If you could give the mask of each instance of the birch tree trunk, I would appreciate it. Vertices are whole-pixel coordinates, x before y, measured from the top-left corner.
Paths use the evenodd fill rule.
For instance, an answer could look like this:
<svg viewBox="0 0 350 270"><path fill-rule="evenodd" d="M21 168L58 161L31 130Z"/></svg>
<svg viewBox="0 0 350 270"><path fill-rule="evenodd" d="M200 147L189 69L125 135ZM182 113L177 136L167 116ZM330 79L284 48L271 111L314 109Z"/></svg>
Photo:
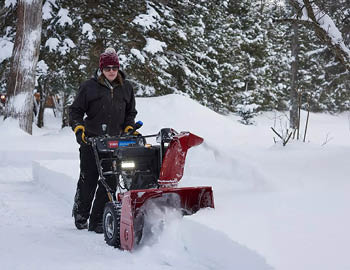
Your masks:
<svg viewBox="0 0 350 270"><path fill-rule="evenodd" d="M42 19L42 0L19 0L17 8L17 22L16 35L13 52L12 53L12 61L7 92L9 97L6 107L5 117L13 117L19 119L19 124L20 128L32 135L33 111L33 91L35 87L35 73L39 55L39 48L41 39Z"/></svg>

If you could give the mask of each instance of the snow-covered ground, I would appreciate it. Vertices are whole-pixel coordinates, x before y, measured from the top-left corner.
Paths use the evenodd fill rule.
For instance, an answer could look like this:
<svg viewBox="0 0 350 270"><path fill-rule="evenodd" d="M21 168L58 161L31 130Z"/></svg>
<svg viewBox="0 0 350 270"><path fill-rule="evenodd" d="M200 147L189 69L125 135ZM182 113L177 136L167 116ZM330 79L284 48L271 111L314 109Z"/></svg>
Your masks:
<svg viewBox="0 0 350 270"><path fill-rule="evenodd" d="M287 270L334 269L341 270L350 269L350 260L348 255L350 248L350 195L350 182L347 166L350 154L349 118L347 113L335 116L327 114L311 114L305 143L293 139L284 148L269 127L273 127L280 132L285 130L286 118L275 113L265 113L255 118L255 124L250 126L241 125L235 116L222 116L185 97L172 95L155 98L137 98L138 119L145 123L140 131L144 134L153 134L163 127L172 127L178 131L187 130L203 137L206 143L189 151L182 186L212 185L214 191L215 209L203 209L194 215L181 218L169 215L164 231L159 231L159 235L132 252L121 251L105 245L102 235L75 229L71 215L72 202L79 171L78 148L73 133L69 128L60 129L60 119L56 118L47 110L44 129L34 128L34 135L30 136L21 131L14 120L0 121L0 268L13 270L66 269L112 269L116 267L126 269L231 269L248 270L274 269ZM303 130L306 116L303 112L301 125Z"/></svg>

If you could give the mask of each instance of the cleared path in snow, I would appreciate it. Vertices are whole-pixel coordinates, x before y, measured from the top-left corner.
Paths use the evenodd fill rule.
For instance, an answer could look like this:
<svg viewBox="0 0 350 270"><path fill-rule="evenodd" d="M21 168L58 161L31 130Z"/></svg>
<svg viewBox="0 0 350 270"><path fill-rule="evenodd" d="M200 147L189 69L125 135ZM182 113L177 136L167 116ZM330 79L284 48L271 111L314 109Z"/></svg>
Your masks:
<svg viewBox="0 0 350 270"><path fill-rule="evenodd" d="M260 255L230 240L227 235L209 228L195 221L190 217L170 219L165 225L165 229L147 245L143 245L131 253L115 249L106 245L101 235L86 231L79 231L74 228L73 220L70 215L71 207L69 200L72 190L68 190L65 196L61 191L68 187L69 180L74 187L75 180L48 168L50 164L58 169L59 164L70 163L70 161L52 161L34 162L34 175L40 179L31 179L30 174L30 168L22 166L17 167L9 166L0 168L4 173L0 178L0 239L1 269L24 269L29 270L54 269L97 269L101 270L116 267L121 267L127 269L218 269L271 269ZM63 185L59 192L54 188ZM209 217L213 213L207 213Z"/></svg>

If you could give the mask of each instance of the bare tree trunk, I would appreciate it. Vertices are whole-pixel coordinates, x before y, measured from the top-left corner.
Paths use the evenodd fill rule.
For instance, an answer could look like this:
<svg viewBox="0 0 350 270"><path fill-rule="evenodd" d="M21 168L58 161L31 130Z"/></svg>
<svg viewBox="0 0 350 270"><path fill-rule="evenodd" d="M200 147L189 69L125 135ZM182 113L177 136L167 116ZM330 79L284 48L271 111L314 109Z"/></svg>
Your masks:
<svg viewBox="0 0 350 270"><path fill-rule="evenodd" d="M44 126L44 116L45 106L48 96L48 95L45 90L46 90L46 85L44 82L44 87L40 81L38 83L38 93L40 94L38 114L37 117L37 125L40 129L41 128Z"/></svg>
<svg viewBox="0 0 350 270"><path fill-rule="evenodd" d="M7 93L8 93L9 97L6 107L5 117L11 117L18 118L20 128L32 135L33 109L33 91L35 87L35 75L36 67L39 55L39 48L41 39L42 17L42 0L33 0L29 1L23 0L19 0L17 8L17 18L18 16L15 42L12 57L12 61Z"/></svg>
<svg viewBox="0 0 350 270"><path fill-rule="evenodd" d="M293 23L292 28L293 28L292 47L292 53L293 61L291 65L291 78L290 99L290 128L296 129L298 126L299 117L298 114L298 107L299 102L298 97L298 60L299 47L298 32L298 25L295 23Z"/></svg>
<svg viewBox="0 0 350 270"><path fill-rule="evenodd" d="M65 93L63 95L63 100L62 104L63 108L62 111L62 128L69 126L69 104L68 106L69 99L69 95Z"/></svg>
<svg viewBox="0 0 350 270"><path fill-rule="evenodd" d="M90 74L94 74L93 73L98 66L99 64L99 56L104 50L103 38L97 38L90 48L89 53L89 58L90 60L87 66L87 69Z"/></svg>

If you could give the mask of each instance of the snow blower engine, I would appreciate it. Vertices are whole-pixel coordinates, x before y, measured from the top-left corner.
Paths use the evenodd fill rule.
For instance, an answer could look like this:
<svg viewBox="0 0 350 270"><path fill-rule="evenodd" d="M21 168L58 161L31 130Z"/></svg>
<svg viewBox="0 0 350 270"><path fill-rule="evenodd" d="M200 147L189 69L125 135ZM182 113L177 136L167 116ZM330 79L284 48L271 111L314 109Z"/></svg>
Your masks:
<svg viewBox="0 0 350 270"><path fill-rule="evenodd" d="M177 185L183 175L185 160L188 149L202 143L203 139L189 132L177 132L170 128L162 128L158 134L142 136L140 134L134 135L136 130L142 126L142 122L138 121L130 132L119 136L110 136L106 134L101 136L87 138L93 149L99 174L99 180L106 189L109 199L104 208L103 221L104 238L107 244L125 250L132 250L140 241L142 237L144 224L145 202L161 200L164 205L178 209L184 215L190 215L196 213L199 209L209 207L214 208L213 192L211 187L184 187L178 188ZM146 144L146 138L156 137L156 145ZM119 192L114 191L107 182L115 181ZM104 124L102 128L105 132L107 128Z"/></svg>

